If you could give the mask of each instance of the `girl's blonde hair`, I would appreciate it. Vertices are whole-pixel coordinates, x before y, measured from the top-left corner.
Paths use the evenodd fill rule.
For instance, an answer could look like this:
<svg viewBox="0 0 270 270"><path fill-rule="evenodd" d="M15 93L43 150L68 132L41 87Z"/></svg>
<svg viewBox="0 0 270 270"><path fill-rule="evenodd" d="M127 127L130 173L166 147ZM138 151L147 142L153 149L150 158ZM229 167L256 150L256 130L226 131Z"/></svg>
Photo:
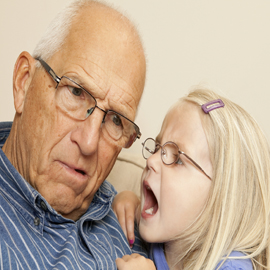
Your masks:
<svg viewBox="0 0 270 270"><path fill-rule="evenodd" d="M198 218L196 222L174 241L179 242L179 251L176 250L176 266L180 261L184 270L206 269L211 270L216 268L219 262L234 250L242 252L251 258L255 269L266 269L262 266L270 267L269 242L270 172L270 163L269 146L264 134L254 119L241 107L229 100L207 89L195 89L174 105L171 111L184 101L195 103L201 112L201 119L208 143L213 170L212 186L207 203L204 210ZM213 110L207 114L202 111L201 105L216 99L222 99L226 107Z"/></svg>

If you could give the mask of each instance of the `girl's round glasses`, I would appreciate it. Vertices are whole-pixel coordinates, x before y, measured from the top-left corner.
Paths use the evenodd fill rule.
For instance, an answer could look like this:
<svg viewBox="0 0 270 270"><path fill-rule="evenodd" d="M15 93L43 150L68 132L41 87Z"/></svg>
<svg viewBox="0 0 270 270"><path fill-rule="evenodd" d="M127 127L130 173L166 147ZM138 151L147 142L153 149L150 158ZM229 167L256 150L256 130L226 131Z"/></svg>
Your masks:
<svg viewBox="0 0 270 270"><path fill-rule="evenodd" d="M142 144L143 145L142 152L144 158L147 159L154 154L160 149L161 149L161 156L162 162L166 165L170 165L179 162L179 157L180 155L184 155L187 159L191 161L193 165L199 169L201 171L211 180L211 178L195 161L182 151L179 148L175 143L170 141L165 143L166 144L161 145L151 138L147 138Z"/></svg>

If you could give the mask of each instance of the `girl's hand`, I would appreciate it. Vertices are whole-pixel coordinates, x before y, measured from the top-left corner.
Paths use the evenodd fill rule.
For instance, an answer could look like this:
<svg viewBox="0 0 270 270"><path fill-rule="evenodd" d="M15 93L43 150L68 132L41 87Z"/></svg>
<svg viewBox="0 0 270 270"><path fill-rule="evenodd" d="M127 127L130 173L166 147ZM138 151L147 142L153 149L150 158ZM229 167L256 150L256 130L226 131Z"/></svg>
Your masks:
<svg viewBox="0 0 270 270"><path fill-rule="evenodd" d="M112 206L113 210L115 213L124 232L125 236L126 236L131 247L132 247L133 244L135 239L134 230L134 223L136 219L136 214L139 218L140 201L138 197L133 192L129 191L123 191L116 195L113 202Z"/></svg>
<svg viewBox="0 0 270 270"><path fill-rule="evenodd" d="M130 255L126 255L121 258L116 259L116 263L118 270L132 270L132 269L136 270L140 269L141 270L156 270L156 268L152 260L146 258L138 254L134 253Z"/></svg>

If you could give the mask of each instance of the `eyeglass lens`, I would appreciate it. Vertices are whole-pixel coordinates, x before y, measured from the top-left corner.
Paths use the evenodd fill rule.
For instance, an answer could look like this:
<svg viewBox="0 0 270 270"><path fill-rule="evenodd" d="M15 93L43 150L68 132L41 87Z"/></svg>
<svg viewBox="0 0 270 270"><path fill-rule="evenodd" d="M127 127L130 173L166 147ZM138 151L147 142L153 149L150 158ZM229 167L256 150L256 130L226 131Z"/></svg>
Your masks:
<svg viewBox="0 0 270 270"><path fill-rule="evenodd" d="M143 144L142 153L144 158L147 159L156 152L156 143L153 139L149 138L148 139L147 138Z"/></svg>
<svg viewBox="0 0 270 270"><path fill-rule="evenodd" d="M177 145L172 142L167 142L162 146L161 155L163 162L168 165L173 164L178 158L179 154Z"/></svg>

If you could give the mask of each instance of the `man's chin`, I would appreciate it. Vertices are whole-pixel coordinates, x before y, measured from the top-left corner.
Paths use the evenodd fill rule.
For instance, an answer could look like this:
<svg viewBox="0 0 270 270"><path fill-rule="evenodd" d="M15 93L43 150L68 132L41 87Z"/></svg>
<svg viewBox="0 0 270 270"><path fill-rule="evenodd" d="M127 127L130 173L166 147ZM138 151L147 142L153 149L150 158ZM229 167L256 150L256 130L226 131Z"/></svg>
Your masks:
<svg viewBox="0 0 270 270"><path fill-rule="evenodd" d="M80 217L84 215L84 214L87 210L88 208L86 209L76 209L71 212L66 214L64 213L61 214L60 212L60 214L65 218L75 221L77 221Z"/></svg>
<svg viewBox="0 0 270 270"><path fill-rule="evenodd" d="M71 206L69 201L69 205L59 205L52 207L60 214L64 217L75 221L79 219L87 210L88 209L91 202L92 201L87 202L84 202L79 206L74 207L76 204L75 200L73 206L72 204Z"/></svg>
<svg viewBox="0 0 270 270"><path fill-rule="evenodd" d="M37 188L40 194L45 198L48 203L56 212L64 217L69 219L76 220L86 212L93 198L88 192L88 195L85 189L81 194L77 194L74 190L69 187L62 184L54 185L50 189L49 184L46 188L45 186Z"/></svg>

